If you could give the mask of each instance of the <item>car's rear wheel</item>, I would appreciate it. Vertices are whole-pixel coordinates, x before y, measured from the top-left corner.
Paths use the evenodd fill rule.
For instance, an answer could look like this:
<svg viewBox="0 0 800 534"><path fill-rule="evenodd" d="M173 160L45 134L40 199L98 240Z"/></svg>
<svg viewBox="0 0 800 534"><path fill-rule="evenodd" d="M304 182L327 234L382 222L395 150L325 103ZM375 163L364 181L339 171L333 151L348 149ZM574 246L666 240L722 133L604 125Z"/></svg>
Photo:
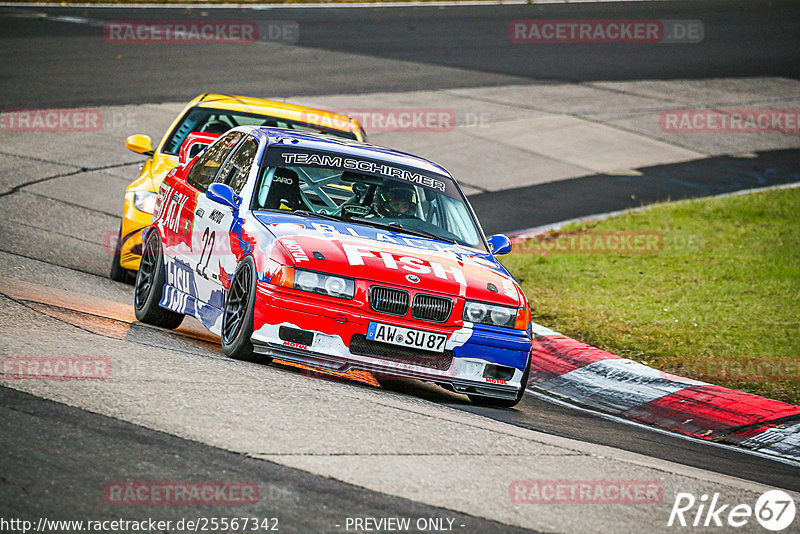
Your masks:
<svg viewBox="0 0 800 534"><path fill-rule="evenodd" d="M228 291L224 307L222 324L221 341L223 352L230 358L248 361L257 361L261 363L269 363L272 359L266 356L255 354L251 338L253 331L253 323L256 294L256 270L254 261L251 256L246 256L240 263L236 270Z"/></svg>
<svg viewBox="0 0 800 534"><path fill-rule="evenodd" d="M160 238L157 232L153 231L148 237L142 255L142 260L137 276L134 289L134 305L136 318L140 321L152 325L170 329L177 328L182 322L184 315L163 308L158 304L166 281L163 254Z"/></svg>
<svg viewBox="0 0 800 534"><path fill-rule="evenodd" d="M129 284L133 281L134 278L129 270L122 267L120 263L121 259L122 233L122 226L120 223L120 228L118 234L118 238L113 257L109 275L112 280Z"/></svg>
<svg viewBox="0 0 800 534"><path fill-rule="evenodd" d="M529 355L528 362L521 379L521 387L514 399L503 399L470 394L468 396L472 402L479 405L491 407L510 408L516 406L523 398L529 377L531 366L531 360Z"/></svg>

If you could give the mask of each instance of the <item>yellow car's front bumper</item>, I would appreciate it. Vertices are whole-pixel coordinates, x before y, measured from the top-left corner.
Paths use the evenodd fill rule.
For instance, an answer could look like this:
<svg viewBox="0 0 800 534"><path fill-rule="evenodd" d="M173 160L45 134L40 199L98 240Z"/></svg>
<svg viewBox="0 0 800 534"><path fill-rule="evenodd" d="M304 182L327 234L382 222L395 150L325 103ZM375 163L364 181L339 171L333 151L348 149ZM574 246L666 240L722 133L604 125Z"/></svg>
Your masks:
<svg viewBox="0 0 800 534"><path fill-rule="evenodd" d="M120 250L120 266L126 269L137 271L139 267L141 259L142 249L142 231L145 227L149 226L152 220L152 214L141 211L134 206L134 192L128 191L125 196L122 222L120 236L121 243Z"/></svg>
<svg viewBox="0 0 800 534"><path fill-rule="evenodd" d="M137 193L147 192L156 194L164 178L178 163L178 158L170 155L163 155L157 153L146 161L141 168L139 176L128 186L125 193L120 234L119 259L119 264L122 268L133 271L137 271L140 265L142 250L142 230L151 224L153 215L136 207L135 198Z"/></svg>

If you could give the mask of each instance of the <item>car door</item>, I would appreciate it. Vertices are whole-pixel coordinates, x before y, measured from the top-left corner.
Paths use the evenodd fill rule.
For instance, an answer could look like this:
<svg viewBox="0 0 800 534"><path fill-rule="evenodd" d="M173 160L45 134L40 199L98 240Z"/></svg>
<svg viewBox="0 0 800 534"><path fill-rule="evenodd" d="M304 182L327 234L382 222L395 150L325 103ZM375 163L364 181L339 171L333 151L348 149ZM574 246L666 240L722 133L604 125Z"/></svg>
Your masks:
<svg viewBox="0 0 800 534"><path fill-rule="evenodd" d="M201 317L203 304L213 300L221 300L221 295L213 293L214 285L197 275L195 270L200 256L209 254L214 244L208 237L203 241L204 226L198 230L196 223L198 210L202 202L207 199L205 191L215 178L239 141L243 138L244 132L234 131L224 136L211 145L198 159L189 171L185 180L177 179L171 180L168 187L164 217L162 226L166 243L172 245L165 257L165 264L168 286L164 294L162 305L178 312ZM217 319L211 313L207 327L212 326ZM176 207L169 206L176 203Z"/></svg>
<svg viewBox="0 0 800 534"><path fill-rule="evenodd" d="M200 194L198 200L194 221L195 229L194 234L199 237L199 255L195 255L196 261L193 266L198 282L208 286L210 300L205 300L208 304L221 307L222 303L217 301L219 293L223 288L223 284L234 272L239 258L234 241L238 242L234 226L238 218L238 210L234 210L228 206L210 200L205 194ZM246 135L239 143L214 178L214 182L223 183L231 187L236 194L240 194L248 180L260 143L253 137Z"/></svg>

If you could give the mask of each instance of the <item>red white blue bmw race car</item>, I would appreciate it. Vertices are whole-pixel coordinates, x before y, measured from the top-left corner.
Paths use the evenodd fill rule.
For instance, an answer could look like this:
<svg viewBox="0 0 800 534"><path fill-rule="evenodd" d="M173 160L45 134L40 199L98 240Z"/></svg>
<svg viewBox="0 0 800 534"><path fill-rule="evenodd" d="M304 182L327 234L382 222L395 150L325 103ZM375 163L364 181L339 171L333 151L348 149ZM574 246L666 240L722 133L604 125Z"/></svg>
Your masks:
<svg viewBox="0 0 800 534"><path fill-rule="evenodd" d="M238 127L226 133L191 161L171 171L160 187L153 222L146 230L142 262L135 285L135 311L139 321L175 329L187 314L195 317L220 338L225 355L239 359L278 359L335 371L366 370L380 377L414 378L434 382L487 405L512 406L521 400L531 363L530 309L521 288L493 255L509 253L512 243L502 234L486 239L459 186L444 168L418 157L364 143L275 128Z"/></svg>

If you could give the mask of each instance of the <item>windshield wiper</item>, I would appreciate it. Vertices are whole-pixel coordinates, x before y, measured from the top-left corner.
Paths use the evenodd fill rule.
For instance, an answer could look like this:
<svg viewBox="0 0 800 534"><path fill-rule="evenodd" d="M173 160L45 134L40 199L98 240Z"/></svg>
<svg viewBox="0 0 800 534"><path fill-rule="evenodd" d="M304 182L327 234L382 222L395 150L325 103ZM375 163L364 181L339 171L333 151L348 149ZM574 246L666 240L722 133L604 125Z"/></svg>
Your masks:
<svg viewBox="0 0 800 534"><path fill-rule="evenodd" d="M425 237L450 243L457 244L459 243L451 238L447 238L424 230L407 227L398 222L394 222L384 223L368 219L358 218L352 218L351 220L357 221L372 226L393 230L399 230L403 232L421 237Z"/></svg>

